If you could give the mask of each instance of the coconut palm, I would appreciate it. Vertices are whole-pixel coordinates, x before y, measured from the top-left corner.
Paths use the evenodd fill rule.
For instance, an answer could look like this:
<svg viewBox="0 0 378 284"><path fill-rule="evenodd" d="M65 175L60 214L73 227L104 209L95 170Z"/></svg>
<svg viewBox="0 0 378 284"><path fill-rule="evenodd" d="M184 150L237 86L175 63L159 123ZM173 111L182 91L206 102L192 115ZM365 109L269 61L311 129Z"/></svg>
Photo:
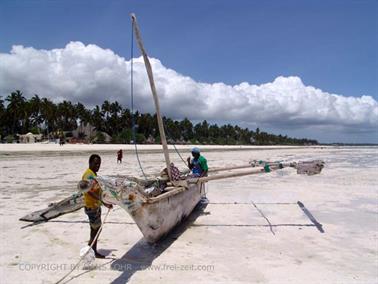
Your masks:
<svg viewBox="0 0 378 284"><path fill-rule="evenodd" d="M97 104L94 109L93 109L91 113L92 119L92 123L94 127L95 127L97 131L102 131L106 130L104 129L105 127L103 118L101 110L99 106Z"/></svg>
<svg viewBox="0 0 378 284"><path fill-rule="evenodd" d="M43 120L43 118L41 112L41 102L42 102L40 98L36 93L27 103L28 107L28 115L30 122L30 127L38 127L42 124Z"/></svg>
<svg viewBox="0 0 378 284"><path fill-rule="evenodd" d="M41 115L45 128L46 133L48 137L50 136L50 132L52 132L56 130L56 111L57 107L56 106L53 102L46 98L42 98L40 106L41 106Z"/></svg>
<svg viewBox="0 0 378 284"><path fill-rule="evenodd" d="M91 123L91 112L85 108L85 107L82 103L78 102L75 106L75 110L79 123L80 132L83 132L83 128L86 124Z"/></svg>
<svg viewBox="0 0 378 284"><path fill-rule="evenodd" d="M21 131L26 115L26 111L25 104L26 100L21 91L17 90L16 91L11 93L6 99L7 103L8 101L7 109L6 109L11 121L11 134L15 134Z"/></svg>
<svg viewBox="0 0 378 284"><path fill-rule="evenodd" d="M122 130L122 128L120 118L122 111L122 106L116 101L112 103L111 103L109 107L110 117L108 121L108 132L112 137L115 133L116 134Z"/></svg>
<svg viewBox="0 0 378 284"><path fill-rule="evenodd" d="M77 124L76 119L77 119L76 110L75 106L69 101L64 100L64 101L58 104L57 107L57 124L58 128L62 131L71 131L77 128Z"/></svg>

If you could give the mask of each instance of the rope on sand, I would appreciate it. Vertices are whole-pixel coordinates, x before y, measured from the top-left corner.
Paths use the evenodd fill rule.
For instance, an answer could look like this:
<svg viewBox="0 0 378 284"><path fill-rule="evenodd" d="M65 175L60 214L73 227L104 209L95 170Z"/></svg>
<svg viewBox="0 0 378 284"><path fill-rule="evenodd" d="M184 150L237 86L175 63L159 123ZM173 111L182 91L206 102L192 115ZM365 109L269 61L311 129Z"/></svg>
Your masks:
<svg viewBox="0 0 378 284"><path fill-rule="evenodd" d="M72 269L59 280L56 282L55 283L55 284L59 284L60 283L66 278L78 267L81 262L89 252L92 248L95 242L98 238L100 233L101 232L107 218L111 210L110 208L109 208L104 218L104 220L94 239L91 244L89 249L88 250L79 260Z"/></svg>
<svg viewBox="0 0 378 284"><path fill-rule="evenodd" d="M251 202L252 204L260 214L267 222L269 226L270 230L271 231L274 236L275 234L273 230L271 222L269 220L264 214L256 205L253 201Z"/></svg>

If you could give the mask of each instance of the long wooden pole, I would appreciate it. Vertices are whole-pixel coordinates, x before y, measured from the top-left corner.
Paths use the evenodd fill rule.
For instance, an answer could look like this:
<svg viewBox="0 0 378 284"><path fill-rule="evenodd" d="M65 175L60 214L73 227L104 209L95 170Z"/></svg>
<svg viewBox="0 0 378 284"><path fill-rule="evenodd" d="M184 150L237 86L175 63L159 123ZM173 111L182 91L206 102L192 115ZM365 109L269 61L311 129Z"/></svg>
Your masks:
<svg viewBox="0 0 378 284"><path fill-rule="evenodd" d="M250 175L263 173L272 171L280 169L287 167L291 167L294 166L290 163L284 163L280 165L273 165L269 167L269 171L265 171L267 170L263 168L257 168L253 170L242 172L237 172L225 174L222 174L210 176L198 178L197 182L207 182L207 181L223 179L236 177Z"/></svg>
<svg viewBox="0 0 378 284"><path fill-rule="evenodd" d="M249 165L243 165L239 166L233 166L221 168L216 168L210 169L208 170L209 174L211 172L216 172L232 170L236 169L253 168L253 166Z"/></svg>
<svg viewBox="0 0 378 284"><path fill-rule="evenodd" d="M166 164L168 175L171 181L170 161L167 143L164 129L163 122L160 111L160 106L153 77L152 68L146 52L143 45L139 28L137 22L135 14L131 14L132 23L135 33L136 38L138 45L143 57L146 69L148 76L151 89L153 96L156 109L158 126L162 145Z"/></svg>
<svg viewBox="0 0 378 284"><path fill-rule="evenodd" d="M214 172L227 171L237 169L254 168L263 167L266 165L275 166L279 166L279 164L284 164L286 163L276 162L265 162L261 164L258 164L254 163L246 165L232 166L221 168L217 168L209 169L208 171L209 173Z"/></svg>

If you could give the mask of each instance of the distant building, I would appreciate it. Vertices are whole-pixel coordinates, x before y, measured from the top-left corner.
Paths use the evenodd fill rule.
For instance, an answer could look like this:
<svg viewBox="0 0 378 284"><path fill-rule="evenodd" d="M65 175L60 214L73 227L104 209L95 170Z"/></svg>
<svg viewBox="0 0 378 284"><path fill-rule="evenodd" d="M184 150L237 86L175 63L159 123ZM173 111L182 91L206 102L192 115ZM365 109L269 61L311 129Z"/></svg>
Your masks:
<svg viewBox="0 0 378 284"><path fill-rule="evenodd" d="M73 130L70 134L71 138L69 139L69 143L89 143L91 142L96 143L100 142L105 143L110 143L112 140L111 136L105 132L97 131L95 127L88 123L84 125L82 123L77 129Z"/></svg>
<svg viewBox="0 0 378 284"><path fill-rule="evenodd" d="M34 143L42 141L43 134L34 134L30 132L29 133L20 135L18 134L20 144L21 143Z"/></svg>
<svg viewBox="0 0 378 284"><path fill-rule="evenodd" d="M148 144L154 144L155 142L155 140L153 136L151 135L150 135L145 142Z"/></svg>
<svg viewBox="0 0 378 284"><path fill-rule="evenodd" d="M72 135L74 138L81 139L89 140L93 137L95 137L97 132L96 133L95 127L88 123L84 125L82 123L77 129L72 131Z"/></svg>

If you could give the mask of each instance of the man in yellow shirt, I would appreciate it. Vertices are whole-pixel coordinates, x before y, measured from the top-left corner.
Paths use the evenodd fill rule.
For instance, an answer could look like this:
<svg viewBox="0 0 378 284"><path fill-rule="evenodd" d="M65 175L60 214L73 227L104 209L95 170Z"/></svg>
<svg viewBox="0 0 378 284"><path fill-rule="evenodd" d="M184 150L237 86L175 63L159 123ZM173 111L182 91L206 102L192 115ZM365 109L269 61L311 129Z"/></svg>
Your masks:
<svg viewBox="0 0 378 284"><path fill-rule="evenodd" d="M111 204L104 203L101 199L102 190L97 181L94 182L90 190L84 193L84 208L89 220L90 228L90 239L88 243L89 247L91 245L95 237L101 226L101 203L108 208L112 208ZM101 159L99 155L94 154L89 157L89 168L83 173L82 180L87 182L95 179L100 168L101 164ZM96 258L104 258L105 256L97 252L97 239L93 244L92 249L94 250Z"/></svg>

